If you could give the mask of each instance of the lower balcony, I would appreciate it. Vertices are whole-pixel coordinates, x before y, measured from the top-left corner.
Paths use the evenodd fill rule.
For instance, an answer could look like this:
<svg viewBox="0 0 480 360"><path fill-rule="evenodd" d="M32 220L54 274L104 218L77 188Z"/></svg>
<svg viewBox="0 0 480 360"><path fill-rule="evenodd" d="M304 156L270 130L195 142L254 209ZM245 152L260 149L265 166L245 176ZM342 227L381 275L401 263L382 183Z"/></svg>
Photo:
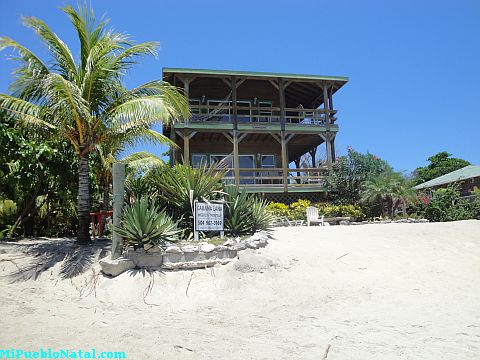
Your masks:
<svg viewBox="0 0 480 360"><path fill-rule="evenodd" d="M242 168L238 170L238 181L236 178L234 168L228 168L226 174L222 180L224 184L236 185L238 184L239 188L251 193L297 192L317 192L326 191L327 187L326 181L328 177L329 173L328 167L324 166L317 168L289 168L284 172L282 168Z"/></svg>

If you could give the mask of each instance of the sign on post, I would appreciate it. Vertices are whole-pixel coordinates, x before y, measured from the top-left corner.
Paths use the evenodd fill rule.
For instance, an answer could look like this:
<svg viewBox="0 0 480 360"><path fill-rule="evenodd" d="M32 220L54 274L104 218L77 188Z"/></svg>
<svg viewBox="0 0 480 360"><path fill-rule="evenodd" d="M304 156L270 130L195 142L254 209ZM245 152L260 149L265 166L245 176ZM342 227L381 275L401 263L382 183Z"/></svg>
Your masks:
<svg viewBox="0 0 480 360"><path fill-rule="evenodd" d="M224 212L223 203L213 202L204 202L194 201L194 237L197 241L199 236L198 231L219 231L222 239L224 236Z"/></svg>

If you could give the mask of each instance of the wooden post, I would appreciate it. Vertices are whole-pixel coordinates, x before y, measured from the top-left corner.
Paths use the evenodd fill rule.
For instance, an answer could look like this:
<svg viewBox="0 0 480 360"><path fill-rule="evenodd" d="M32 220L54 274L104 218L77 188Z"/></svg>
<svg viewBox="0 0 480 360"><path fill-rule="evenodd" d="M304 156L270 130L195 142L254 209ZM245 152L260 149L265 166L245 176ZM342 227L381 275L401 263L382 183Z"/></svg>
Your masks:
<svg viewBox="0 0 480 360"><path fill-rule="evenodd" d="M238 187L240 184L239 163L239 147L238 134L237 130L233 130L233 144L234 164L234 169L235 185Z"/></svg>
<svg viewBox="0 0 480 360"><path fill-rule="evenodd" d="M184 163L185 165L189 165L190 164L189 155L190 157L189 144L190 137L186 134L183 135L184 147Z"/></svg>
<svg viewBox="0 0 480 360"><path fill-rule="evenodd" d="M122 238L115 230L115 226L118 227L121 225L122 210L124 202L124 194L125 172L125 164L118 162L113 164L112 170L113 186L113 222L114 228L112 238L112 247L111 258L114 260L121 256L122 252Z"/></svg>
<svg viewBox="0 0 480 360"><path fill-rule="evenodd" d="M284 132L285 130L285 89L282 77L278 79L279 86L280 106L280 117L281 131Z"/></svg>
<svg viewBox="0 0 480 360"><path fill-rule="evenodd" d="M330 171L332 167L332 155L331 138L330 134L326 134L325 139L326 146L327 164L327 165Z"/></svg>
<svg viewBox="0 0 480 360"><path fill-rule="evenodd" d="M329 98L328 93L327 84L325 81L323 84L323 93L324 107L326 124L327 130L330 126L330 121L329 102Z"/></svg>
<svg viewBox="0 0 480 360"><path fill-rule="evenodd" d="M237 113L237 81L235 76L232 76L230 81L231 85L231 89L232 93L231 98L232 96L232 114L233 126L234 130L237 130L238 126Z"/></svg>
<svg viewBox="0 0 480 360"><path fill-rule="evenodd" d="M336 161L335 144L335 132L332 136L331 141L331 154L332 162L334 162Z"/></svg>
<svg viewBox="0 0 480 360"><path fill-rule="evenodd" d="M287 146L287 142L285 136L285 131L281 131L281 143L282 163L282 174L283 180L284 192L288 192L288 161L287 156L288 158Z"/></svg>
<svg viewBox="0 0 480 360"><path fill-rule="evenodd" d="M183 78L182 80L184 84L184 93L185 97L189 100L189 89L190 79L188 78ZM185 123L188 123L189 119L185 119Z"/></svg>

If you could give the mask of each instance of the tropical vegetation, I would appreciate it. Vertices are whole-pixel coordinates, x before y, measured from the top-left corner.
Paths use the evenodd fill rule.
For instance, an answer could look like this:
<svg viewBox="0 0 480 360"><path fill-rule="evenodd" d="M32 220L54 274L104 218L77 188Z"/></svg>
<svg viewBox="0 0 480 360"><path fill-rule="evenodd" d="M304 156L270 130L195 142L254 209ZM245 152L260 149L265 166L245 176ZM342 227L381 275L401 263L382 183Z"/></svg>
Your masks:
<svg viewBox="0 0 480 360"><path fill-rule="evenodd" d="M462 168L471 164L467 161L459 158L450 157L453 155L445 151L436 154L428 158L429 164L424 167L417 167L413 173L414 177L413 180L415 185L428 181L451 172Z"/></svg>
<svg viewBox="0 0 480 360"><path fill-rule="evenodd" d="M124 212L121 226L113 228L117 233L125 239L125 246L131 246L135 248L142 247L146 250L163 245L167 242L173 242L178 241L180 231L177 226L177 223L168 215L154 204L150 202L147 198L140 198L134 204L127 206Z"/></svg>
<svg viewBox="0 0 480 360"><path fill-rule="evenodd" d="M187 100L176 88L162 81L152 81L129 90L123 86L124 75L141 56L156 54L157 43L149 42L136 44L127 36L108 29L106 21L97 22L92 12L87 8L74 9L70 5L61 9L68 17L79 39L80 53L76 60L67 44L41 20L34 17L23 17L24 24L33 30L49 51L50 58L45 61L28 49L9 37L0 37L0 49L10 48L17 52L20 66L15 73L15 79L11 87L12 95L0 94L0 107L7 115L15 120L15 125L42 132L45 138L69 143L75 154L78 166L77 238L79 243L89 243L90 181L90 158L99 145L105 144L114 151L123 142L133 143L146 140L165 141L164 137L151 129L152 125L161 120L165 122L188 116L189 108Z"/></svg>

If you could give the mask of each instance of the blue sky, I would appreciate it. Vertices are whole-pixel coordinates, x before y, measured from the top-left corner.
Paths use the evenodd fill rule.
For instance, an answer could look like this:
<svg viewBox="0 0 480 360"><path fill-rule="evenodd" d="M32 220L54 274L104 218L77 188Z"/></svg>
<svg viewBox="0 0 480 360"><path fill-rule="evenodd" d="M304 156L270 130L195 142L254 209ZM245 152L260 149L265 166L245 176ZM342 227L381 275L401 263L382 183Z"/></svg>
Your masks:
<svg viewBox="0 0 480 360"><path fill-rule="evenodd" d="M360 151L369 151L386 160L397 170L409 171L426 164L427 157L444 150L475 164L480 164L480 2L476 0L438 1L368 1L323 1L210 1L159 1L91 0L97 16L106 15L115 30L130 34L138 41L160 41L161 47L158 59L146 59L127 76L126 83L130 87L161 77L161 66L281 72L348 76L351 81L337 93L334 102L338 112L340 131L336 141L337 150L341 155L349 145ZM74 32L59 7L66 4L76 5L78 1L16 0L0 2L0 35L10 36L43 56L45 51L32 33L21 25L20 15L33 15L45 21L75 50L77 46ZM0 55L0 91L6 93L14 63L7 60L8 53L4 51Z"/></svg>

